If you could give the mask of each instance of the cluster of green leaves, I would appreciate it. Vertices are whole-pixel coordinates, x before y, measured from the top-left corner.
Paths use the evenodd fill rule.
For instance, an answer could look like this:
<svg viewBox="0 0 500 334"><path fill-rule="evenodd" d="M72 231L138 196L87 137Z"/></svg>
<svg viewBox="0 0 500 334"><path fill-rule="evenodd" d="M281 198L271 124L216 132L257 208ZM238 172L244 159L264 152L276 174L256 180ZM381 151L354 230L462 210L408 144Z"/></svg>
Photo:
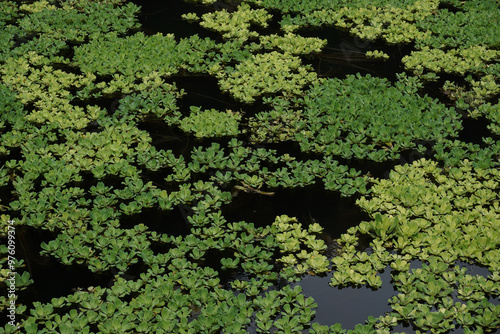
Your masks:
<svg viewBox="0 0 500 334"><path fill-rule="evenodd" d="M468 75L465 79L468 88L457 84L450 81L446 81L443 86L443 91L453 100L457 101L456 103L457 107L464 109L470 109L469 114L473 117L477 112L476 108L480 107L489 103L494 97L500 93L500 85L496 83L497 79L494 75L484 75L478 80L474 80L472 76Z"/></svg>
<svg viewBox="0 0 500 334"><path fill-rule="evenodd" d="M18 9L15 3L11 1L3 1L0 5L2 9L0 19L0 23L3 28L4 28L13 20L18 16Z"/></svg>
<svg viewBox="0 0 500 334"><path fill-rule="evenodd" d="M95 74L79 75L56 69L48 65L38 68L37 60L45 58L32 53L25 58L9 58L3 65L0 71L4 83L16 93L17 99L24 104L32 105L32 110L27 116L29 121L38 124L64 128L72 127L79 129L86 127L89 122L96 120L103 111L98 107L89 105L85 108L71 103L76 97L70 91L78 90L83 86L91 84L95 79Z"/></svg>
<svg viewBox="0 0 500 334"><path fill-rule="evenodd" d="M124 80L129 80L133 83L135 79L156 75L163 77L167 77L177 73L182 67L194 72L206 71L208 65L204 63L211 59L206 53L216 49L217 43L209 39L202 39L195 35L176 42L172 34L159 34L147 36L141 31L131 36L121 38L114 34L110 34L94 39L89 43L80 46L75 49L74 63L86 73L95 73L101 75L118 75ZM144 52L136 52L137 48Z"/></svg>
<svg viewBox="0 0 500 334"><path fill-rule="evenodd" d="M223 186L234 184L235 181L242 186L243 191L254 192L265 185L267 189L272 190L279 187L286 188L293 188L302 187L313 184L320 180L327 190L339 191L343 196L350 196L358 192L364 194L369 193L367 176L362 176L361 172L340 164L336 161L327 157L323 160L308 160L302 161L287 154L278 157L275 150L257 149L242 146L242 142L233 138L229 143L231 150L227 153L218 143L214 143L208 148L198 147L193 149L191 157L193 161L188 164L190 170L197 173L206 171L210 169L215 170L215 174L211 176L212 180Z"/></svg>
<svg viewBox="0 0 500 334"><path fill-rule="evenodd" d="M293 56L319 52L326 45L326 41L318 38L306 38L289 32L283 36L277 34L261 35L253 29L253 25L265 28L272 17L265 9L255 9L243 1L234 11L224 10L206 13L200 18L197 14L191 13L183 15L183 19L193 22L199 22L200 26L222 33L223 38L233 43L219 46L220 55L213 57L214 61L207 68L207 73L217 76L221 90L228 92L235 98L246 103L253 103L258 96L280 93L286 96L291 95L300 95L302 87L316 81L316 75L310 71L310 67L302 65L300 58ZM231 59L227 59L226 45L231 45L232 50L239 48L246 56L233 59L238 61L233 67Z"/></svg>
<svg viewBox="0 0 500 334"><path fill-rule="evenodd" d="M105 36L94 39L89 43L80 46L75 49L74 63L81 68L84 73L94 73L100 75L108 75L119 74L131 79L140 78L153 72L157 72L161 75L170 76L178 71L178 67L182 62L176 49L176 42L174 36L171 34L166 35L158 34L151 36L146 36L143 32L138 32L137 34L123 38L118 38L117 35ZM138 48L144 50L144 52L137 52Z"/></svg>
<svg viewBox="0 0 500 334"><path fill-rule="evenodd" d="M448 137L456 137L461 126L458 113L452 108L448 108L427 96L421 97L416 94L419 87L418 81L404 76L393 86L387 80L369 76L351 75L344 79L327 79L314 84L303 97L288 100L284 99L275 99L269 102L275 109L259 113L251 123L253 137L256 142L296 140L304 152L315 152L330 156L340 156L344 158L366 158L376 161L398 158L401 151L417 147L418 141L433 140L439 142Z"/></svg>
<svg viewBox="0 0 500 334"><path fill-rule="evenodd" d="M42 249L41 254L54 256L60 260L62 264L69 265L75 263L80 264L84 264L93 272L100 272L108 270L111 268L116 269L122 274L132 265L136 263L145 256L151 255L149 251L143 252L149 248L150 243L145 232L148 228L142 224L134 226L134 229L119 229L117 219L114 223L108 222L108 226L98 226L94 221L91 229L72 235L62 233L55 239L46 244L42 243ZM126 209L123 204L121 207L126 211ZM95 216L100 215L96 211Z"/></svg>
<svg viewBox="0 0 500 334"><path fill-rule="evenodd" d="M0 61L4 60L8 56L8 52L15 46L17 37L20 33L20 29L16 26L12 24L18 16L18 8L13 1L4 1L0 3Z"/></svg>
<svg viewBox="0 0 500 334"><path fill-rule="evenodd" d="M239 6L245 10L232 13L223 11L216 14L205 14L206 18L202 25L222 32L226 31L237 25L242 31L237 33L240 39L258 35L254 32L249 32L246 23L254 18L248 13L261 13L262 9L277 10L285 14L280 23L283 30L289 32L295 31L304 27L317 27L325 25L334 25L341 28L346 29L362 38L371 39L383 38L390 43L410 42L416 39L425 38L428 34L414 25L414 21L427 17L437 8L438 2L434 0L406 1L354 1L350 0L332 1L287 1L265 0L248 0ZM246 2L259 6L260 9L250 9ZM193 15L188 15L187 19L195 20L200 19ZM268 20L262 13L260 24ZM236 37L227 32L225 37ZM214 22L213 17L220 18L219 22ZM236 34L236 28L232 34Z"/></svg>
<svg viewBox="0 0 500 334"><path fill-rule="evenodd" d="M88 40L97 37L110 31L114 31L121 34L125 34L131 29L135 29L139 27L136 16L139 11L139 7L132 3L128 3L122 6L114 6L113 4L100 2L92 2L90 1L73 9L71 2L65 3L60 7L48 4L47 2L38 3L23 8L31 12L18 21L19 26L28 34L32 35L45 36L55 39L75 43L81 43Z"/></svg>
<svg viewBox="0 0 500 334"><path fill-rule="evenodd" d="M172 246L168 252L154 254L144 243L142 259L149 268L137 278L126 280L116 275L114 285L108 288L94 287L52 300L44 304L35 302L28 315L21 324L24 332L29 333L54 330L61 333L98 331L102 333L129 332L141 333L153 330L171 332L211 332L220 330L233 333L245 333L252 322L259 332L298 332L308 328L312 334L323 328L316 324L309 328L317 306L313 299L304 296L299 286L292 289L287 285L278 289L269 289L279 278L273 270L276 261L274 256L282 246L276 241L285 231L287 222L297 221L286 216L278 217L274 226L256 228L251 224L243 222L228 223L219 212L207 213L200 211L188 219L193 226L192 233L184 237L174 237L152 233L148 235L151 240L164 242ZM213 251L224 252L233 251L233 257L224 257L220 260L223 270L244 270L248 276L244 279L237 279L231 282L232 291L222 288L217 271L203 265L206 255ZM80 255L85 250L91 256L95 256L94 251L85 245L97 236L88 232L82 235L85 239L74 241L74 250ZM106 238L99 238L98 245L116 245L124 241L116 228L109 227ZM294 228L288 232L300 233L300 238L307 241L310 247L319 247L320 242L303 230ZM125 232L144 236L145 225L137 225L134 229ZM111 257L123 258L127 255L120 251L119 255L110 253L95 258L101 259ZM332 326L332 333L347 333L340 325ZM312 234L320 233L321 227L312 224L309 228ZM61 247L54 244L44 245L44 249ZM5 333L16 332L12 328L6 327ZM283 277L291 278L291 272ZM134 244L145 238L139 238Z"/></svg>
<svg viewBox="0 0 500 334"><path fill-rule="evenodd" d="M430 32L428 38L415 40L417 50L402 59L406 68L425 80L438 80L440 73L466 75L466 83L446 81L441 89L452 101L456 101L457 107L468 111L471 116L477 115L477 109L480 105L490 102L500 91L499 81L500 77L499 65L500 55L497 49L500 44L500 33L498 19L500 12L500 7L497 1L465 2L452 1L451 5L457 8L456 12L451 12L446 9L442 9L416 22L418 28Z"/></svg>
<svg viewBox="0 0 500 334"><path fill-rule="evenodd" d="M424 80L437 80L439 73L466 74L474 74L466 85L453 83L443 86L443 90L455 101L460 108L469 109L473 115L478 105L487 102L498 93L499 72L498 67L498 48L500 35L497 24L500 8L497 1L469 2L452 1L448 4L457 8L456 12L438 8L440 2L433 0L411 1L378 1L374 2L362 1L299 1L253 0L248 2L266 9L278 10L285 13L280 24L283 31L292 32L304 27L315 27L331 25L344 29L361 38L369 40L383 39L390 44L397 44L415 42L417 50L404 58L405 67ZM386 59L387 55L369 52L367 56L378 56Z"/></svg>
<svg viewBox="0 0 500 334"><path fill-rule="evenodd" d="M193 333L220 331L235 333L246 333L245 327L255 318L259 332L268 332L272 328L278 328L285 332L296 332L301 330L314 313L311 308L317 306L311 298L305 298L299 286L293 289L287 286L279 290L268 291L257 297L249 297L244 294L235 294L219 287L215 271L209 268L200 268L194 263L178 258L172 258L170 268L182 270L165 273L150 271L137 280L129 281L121 278L110 288L91 287L86 291L80 291L65 297L55 298L49 303L43 304L36 302L29 317L24 323L25 333L54 330L60 333L87 333L95 331L102 333L118 333L180 332ZM300 312L308 316L297 317Z"/></svg>
<svg viewBox="0 0 500 334"><path fill-rule="evenodd" d="M395 285L401 293L390 300L394 311L390 314L399 322L409 322L421 329L439 333L453 329L457 323L466 330L482 329L486 331L494 330L498 325L500 308L489 301L488 297L499 298L498 283L500 279L498 225L500 221L499 192L500 172L496 169L475 169L468 161L464 161L462 166L443 169L435 162L423 159L410 165L396 167L390 174L389 179L376 180L371 198L361 198L357 203L375 219L362 223L342 236L340 240L344 245L342 254L332 260L337 269L332 279L332 285L339 285L356 282L374 285L370 280L376 272L390 265ZM455 264L458 260L487 267L491 274L486 277L466 274L466 269ZM355 249L362 234L371 236L371 254ZM419 260L422 264L422 268L410 271L410 261ZM458 293L459 302L454 302L452 293Z"/></svg>
<svg viewBox="0 0 500 334"><path fill-rule="evenodd" d="M253 43L248 45L238 39L224 43L217 43L209 39L202 39L195 35L177 42L172 35L158 35L147 36L140 32L132 36L122 37L112 33L93 39L88 43L75 48L75 54L72 64L79 67L86 74L98 75L108 79L88 86L83 90L93 92L98 88L108 95L118 92L130 93L136 90L143 90L145 82L158 82L183 70L195 73L206 73L217 76L221 90L231 93L235 98L248 103L253 102L257 96L281 92L286 95L300 94L302 87L316 80L316 74L307 66L302 65L300 58L287 54L306 54L321 49L326 42L316 38L304 38L294 35L263 37L260 44ZM261 54L251 54L262 49L278 49L286 53L272 52ZM141 48L143 52L135 53L136 48ZM227 65L238 61L234 67ZM259 72L263 77L256 76ZM159 63L156 59L163 59Z"/></svg>
<svg viewBox="0 0 500 334"><path fill-rule="evenodd" d="M24 109L24 105L16 98L15 93L2 83L0 83L0 135L0 155L6 155L10 153L8 147L8 131L6 131L6 127L10 126L14 129L18 130L22 129L26 112ZM0 180L0 185L3 185L7 182L4 175Z"/></svg>
<svg viewBox="0 0 500 334"><path fill-rule="evenodd" d="M485 297L484 291L491 291L492 287L496 286L498 281L497 277L491 280L479 275L473 276L466 273L466 268L457 265L452 267L441 262L439 258L429 258L428 264L422 264L422 268L414 269L409 272L401 273L394 276L395 283L402 292L390 300L392 305L394 317L404 321L408 321L422 329L436 333L444 333L455 329L457 325L461 326L465 332L474 332L479 328L486 332L494 331L499 325L500 306L490 303ZM453 295L457 290L460 301L454 301ZM476 298L471 298L472 293Z"/></svg>
<svg viewBox="0 0 500 334"><path fill-rule="evenodd" d="M377 50L373 51L367 51L365 56L377 59L381 59L385 60L389 59L389 55L381 51Z"/></svg>
<svg viewBox="0 0 500 334"><path fill-rule="evenodd" d="M67 265L80 264L97 273L118 271L110 287L93 287L28 307L16 300L19 329L9 326L0 329L4 333L128 333L167 332L181 333L246 332L251 328L263 333L389 333L394 325L409 322L420 330L443 332L458 324L466 330L491 331L497 327L500 310L486 299L499 297L499 175L496 166L500 144L487 137L482 146L454 140L461 127L456 111L418 93L423 84L417 78L429 79L438 72L469 74L466 88L450 81L445 87L452 97L475 108L470 114L491 119L490 129L498 134L498 104L490 100L498 93L497 36L458 47L462 37L447 36L440 23L465 24L466 39L476 32L483 37L485 6L453 3L463 14L439 10L437 0L326 1L242 1L234 12L220 11L198 17L190 13L184 17L223 34L227 41L221 43L193 36L176 41L173 35L147 35L137 31L138 6L119 0L0 2L0 154L6 163L0 170L0 187L13 189L10 200L0 207L10 212L1 216L0 238L4 238L7 221L14 216L16 224L52 231L52 239L42 244L42 253ZM426 160L394 169L388 180L372 179L374 194L357 202L374 219L351 229L338 240L344 246L341 254L333 258L332 286L367 284L376 289L383 283L377 273L389 266L400 294L390 300L393 311L346 332L339 324L329 327L313 323L316 303L285 283L307 274L324 274L331 270L319 224L303 227L296 219L281 215L257 228L250 222L229 222L220 211L241 190L256 196L273 196L274 190L304 187L318 182L344 196L371 194L368 177L336 160L355 158L379 161L398 158L404 149L424 150L418 141L433 140L436 159L444 161L444 169ZM340 26L363 38L380 38L390 43L416 42L419 48L404 61L415 77L400 76L394 84L368 75L322 80L297 56L321 51L326 41L290 33L303 26ZM262 96L268 108L249 120L240 112L206 110L190 105L190 113L178 110L177 101L185 93L167 81L173 76L190 74L216 76L223 91L248 104ZM221 137L181 153L155 148L150 135L138 127L148 116L201 138ZM171 212L181 205L193 210L186 218L189 232L179 237L152 231L140 216L145 210ZM318 154L315 160L253 145L291 140L299 143L302 151ZM272 8L286 14L281 23L284 34L261 35L251 25L267 26ZM457 264L458 260L488 266L491 276L470 276ZM32 281L20 260L15 284L24 289ZM371 237L371 254L357 249L361 235ZM6 248L0 247L0 285L4 286ZM249 127L253 144L235 139ZM143 268L139 276L123 279L133 268ZM422 268L409 271L412 260L422 261ZM0 311L6 307L6 298L0 299ZM117 105L107 105L107 99L115 99ZM223 285L220 277L230 277Z"/></svg>
<svg viewBox="0 0 500 334"><path fill-rule="evenodd" d="M88 0L88 2L92 2L96 3L117 5L123 5L128 1L126 0ZM86 3L78 0L65 0L64 4L65 4L72 7L73 8L82 8L82 4L84 7Z"/></svg>
<svg viewBox="0 0 500 334"><path fill-rule="evenodd" d="M453 99L460 102L460 108L466 103L476 108L478 102L482 103L495 95L498 90L498 55L496 49L499 44L498 24L495 25L500 9L497 2L493 0L479 3L455 1L449 4L457 8L456 12L438 8L440 1L432 0L406 1L378 1L374 3L366 1L298 1L252 0L248 2L261 8L252 10L245 2L239 6L252 13L257 13L263 9L278 10L285 13L280 24L283 31L292 32L304 27L317 27L325 25L332 25L347 30L361 38L369 40L383 39L390 44L415 43L417 50L404 58L405 67L425 80L436 80L440 72L466 74L472 73L476 76L493 75L488 80L478 79L484 94L477 96L477 86L470 82L465 86L456 87L451 91L466 91L462 94L451 94ZM278 46L282 37L260 36L261 42L273 41L274 45ZM245 27L244 32L245 38L259 35L255 32L251 32ZM370 52L367 56L376 56L386 59L388 55ZM225 12L224 22L230 21L231 13ZM222 31L231 25L227 23L217 28ZM449 92L449 86L442 89ZM235 18L241 14L233 14Z"/></svg>
<svg viewBox="0 0 500 334"><path fill-rule="evenodd" d="M443 50L426 46L417 51L413 51L410 55L403 57L402 61L407 69L412 71L415 76L425 81L434 81L439 79L440 73L463 76L464 80L459 83L454 80L446 80L440 90L455 104L457 108L467 113L469 117L477 117L484 116L491 122L488 126L493 134L498 133L498 114L495 106L496 98L500 91L500 69L499 65L500 55L498 51L482 45L477 45ZM482 145L462 142L449 138L438 143L433 147L436 152L435 157L448 165L456 165L465 158L471 159L476 166L491 167L499 164L500 142L496 139L489 137L482 137Z"/></svg>
<svg viewBox="0 0 500 334"><path fill-rule="evenodd" d="M125 123L136 123L148 117L156 116L157 118L162 119L165 123L170 125L179 124L182 115L177 105L177 99L183 96L183 90L178 91L175 85L164 83L156 74L144 81L144 88L149 87L146 89L126 95L119 100L117 110L112 114L113 118ZM149 88L150 83L154 83Z"/></svg>
<svg viewBox="0 0 500 334"><path fill-rule="evenodd" d="M60 333L87 333L91 332L110 333L146 333L151 331L168 332L209 332L214 328L222 328L225 324L223 320L224 316L231 320L230 330L235 333L241 332L253 311L243 294L239 296L218 287L218 280L214 271L208 268L204 269L191 262L177 258L168 259L171 270L168 274L157 270L152 270L136 280L126 280L119 277L113 286L105 289L98 287L74 293L65 297L55 298L48 304L35 303L30 315L23 324L26 333L36 333L42 330L46 331L55 330Z"/></svg>
<svg viewBox="0 0 500 334"><path fill-rule="evenodd" d="M235 98L244 102L249 103L254 102L256 97L263 95L280 93L286 97L296 95L300 95L303 87L317 81L317 76L310 66L304 65L298 57L273 51L269 53L257 54L246 60L239 63L233 67L228 65L223 72L217 74L219 81L219 85L222 90L230 92Z"/></svg>
<svg viewBox="0 0 500 334"><path fill-rule="evenodd" d="M201 111L201 108L192 106L190 115L182 119L179 126L184 132L193 132L197 138L207 137L230 136L237 136L240 132L238 128L241 117L240 113L236 113L229 110L223 112L213 109Z"/></svg>
<svg viewBox="0 0 500 334"><path fill-rule="evenodd" d="M317 53L319 53L327 43L327 41L314 37L303 37L289 32L282 36L275 34L259 36L260 45L254 46L252 44L252 48L259 48L277 50L294 55Z"/></svg>
<svg viewBox="0 0 500 334"><path fill-rule="evenodd" d="M205 14L200 18L195 13L191 13L183 15L184 19L193 22L199 22L200 26L219 32L225 39L243 42L251 41L259 39L260 44L253 43L248 47L253 50L266 49L276 49L293 54L308 54L314 52L320 52L322 48L326 45L326 41L318 38L309 38L294 34L289 32L283 36L277 34L263 35L254 30L251 31L252 24L265 28L272 17L265 9L252 9L247 3L241 3L235 11L229 12L225 10Z"/></svg>
<svg viewBox="0 0 500 334"><path fill-rule="evenodd" d="M483 137L481 144L468 143L457 140L446 140L433 146L434 153L435 158L443 162L447 166L461 166L463 159L468 159L475 167L484 168L489 168L498 167L499 163L500 141L494 140L490 137Z"/></svg>
<svg viewBox="0 0 500 334"><path fill-rule="evenodd" d="M227 157L219 146L193 148L190 162L168 151L154 149L147 133L137 128L138 122L152 114L168 124L208 131L223 123L229 121L225 135L235 136L240 116L231 119L214 110L182 118L175 101L183 94L163 79L172 73L149 67L154 60L137 56L137 67L113 63L105 52L99 55L104 62L91 62L91 55L98 48L97 39L109 50L122 44L166 40L161 36L146 37L140 33L125 37L111 33L75 47L75 57L67 65L82 70L85 74L75 74L69 69L54 69L49 58L36 52L6 59L2 71L2 148L5 155L15 148L23 158L8 159L1 180L12 185L14 198L8 207L19 219L19 224L54 231L54 239L42 244L42 254L54 257L66 265L77 264L86 265L92 272L103 272L116 269L120 274L126 273L133 264L143 263L151 273L136 280L124 281L117 276L112 288L98 288L53 300L46 304L36 303L29 310L18 301L21 330L28 333L41 331L76 332L142 332L154 329L168 331L211 331L226 324L228 314L235 315L234 325L226 330L243 332L252 316L261 331L268 331L271 327L286 331L307 329L314 314L314 302L300 294L300 289L273 292L263 298L264 292L279 279L273 269L277 262L272 256L278 253L278 244L268 230L260 231L245 222L229 224L217 215L203 216L231 200L231 194L218 189L236 183L242 185L244 191L253 191L261 187L297 187L314 183L316 179L330 179L331 187L343 186L346 193L353 194L353 188L335 176L348 170L334 161L299 161L288 155L278 156L275 151L250 148L235 140L228 141L232 152ZM146 208L158 208L167 212L182 204L189 205L197 214L189 217L193 232L185 238L175 239L149 231L144 224L125 229L121 223L124 217L139 214ZM207 252L234 252L234 257L221 258L222 271L236 267L250 274L248 281L233 281L232 289L243 292L237 303L229 302L228 308L223 306L225 299L235 300L236 293L220 288L217 271L207 271L204 261ZM162 282L171 287L182 285L176 294L164 293L162 302L151 307L144 303L152 293L158 296L157 287L151 277L160 278L162 273L167 273ZM158 187L142 179L143 169L153 172L166 171L165 184ZM122 95L115 111L109 107L89 105L87 100ZM172 253L152 253L151 242L172 243ZM195 174L207 172L211 168L217 171L211 178L218 183L195 181ZM172 53L180 50L199 38L192 38L188 42L172 44ZM234 58L219 58L220 65L239 57L232 47ZM365 185L367 180L354 171L351 176ZM145 292L130 301L130 295L143 287ZM263 163L277 167L271 171L261 168ZM189 61L176 63L175 72ZM23 273L23 282L29 284L29 277ZM248 298L255 299L255 307L248 303ZM16 332L14 328L7 326L5 332ZM216 44L206 41L207 49ZM166 184L177 189L166 191ZM132 48L127 44L120 52ZM228 48L233 44L223 44L221 48ZM208 283L200 287L201 280Z"/></svg>
<svg viewBox="0 0 500 334"><path fill-rule="evenodd" d="M273 8L289 14L284 16L280 23L283 30L288 31L295 31L303 27L317 27L325 25L332 25L349 31L364 39L376 39L381 38L392 44L407 43L417 39L427 38L428 33L415 27L414 22L429 15L437 8L438 2L433 0L425 1L378 1L374 2L360 1L273 1L251 1L265 8Z"/></svg>
<svg viewBox="0 0 500 334"><path fill-rule="evenodd" d="M374 1L364 0L359 1L345 0L336 0L332 1L326 0L315 0L311 1L303 0L296 1L290 0L281 1L275 0L251 0L250 2L263 7L276 9L284 13L302 13L309 14L317 10L330 9L337 9L345 7L353 9L366 7L372 5L379 7L391 6L400 7L411 5L417 2L416 0L405 0L401 1L395 0L378 0Z"/></svg>

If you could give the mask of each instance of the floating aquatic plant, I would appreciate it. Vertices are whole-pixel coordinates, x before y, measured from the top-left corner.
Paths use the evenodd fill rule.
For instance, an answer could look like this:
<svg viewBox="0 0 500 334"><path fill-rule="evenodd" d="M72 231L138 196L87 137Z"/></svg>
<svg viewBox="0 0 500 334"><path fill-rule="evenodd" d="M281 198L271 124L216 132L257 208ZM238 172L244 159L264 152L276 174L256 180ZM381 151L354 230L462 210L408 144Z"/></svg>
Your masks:
<svg viewBox="0 0 500 334"><path fill-rule="evenodd" d="M345 79L327 79L314 84L304 95L291 101L280 98L269 101L275 106L274 110L261 112L252 122L254 141L276 141L295 140L300 144L303 151L320 153L329 156L354 157L360 159L366 158L376 161L398 158L401 151L412 148L417 148L417 141L433 139L439 142L448 136L455 137L460 126L459 116L453 108L447 108L427 96L421 97L415 94L419 88L418 82L402 75L394 87L385 80L373 76L349 76Z"/></svg>
<svg viewBox="0 0 500 334"><path fill-rule="evenodd" d="M215 110L215 109L200 111L201 108L191 107L191 114L180 121L180 128L186 132L193 132L196 137L236 136L240 132L238 128L241 115L232 111L228 110L224 112Z"/></svg>
<svg viewBox="0 0 500 334"><path fill-rule="evenodd" d="M201 15L187 14L186 19L223 34L224 42L192 36L180 40L169 34L146 35L138 30L138 7L122 0L0 2L0 157L4 163L0 170L1 206L0 239L7 239L8 224L52 232L50 239L41 244L42 253L71 268L75 263L100 274L116 273L107 286L89 286L47 301L23 305L22 297L15 299L17 326L0 327L1 333L107 333L130 332L245 333L251 328L263 333L390 333L396 325L411 323L417 330L441 333L460 327L466 332L497 330L500 308L490 301L499 297L499 216L498 129L498 35L494 27L498 6L493 2L446 2L452 13L433 0L401 1L241 1L234 11L214 11ZM289 189L305 187L319 182L326 190L357 198L357 205L369 214L371 219L347 230L337 241L343 248L331 259L327 257L322 226L282 215L268 221L251 222L226 220L221 210L241 191L261 200ZM327 41L301 35L302 27L336 26L364 39L378 39L389 44L406 44L414 49L402 60L408 73L399 74L394 82L367 75L322 79L300 57L321 51ZM398 294L390 299L391 311L346 331L340 324L325 326L314 322L316 303L286 281L299 281L305 275L329 275L332 287L367 285L377 290L384 283L378 273L389 269ZM222 91L245 103L264 102L257 114L201 108L185 100L173 77L193 74L215 76ZM431 142L429 159L395 167L385 179L375 178L349 166L353 159L376 161L394 160L407 150L428 151L420 142ZM204 139L180 152L157 146L143 124L150 119ZM34 279L22 259L9 260L8 249L3 244L0 248L0 286L6 287L7 269L16 269L15 285L18 290L33 288ZM485 116L492 134L478 144L460 141L461 117L458 110L473 117ZM469 75L459 82L452 77L441 87L457 108L446 106L423 94L427 82L448 75ZM174 209L182 212L184 234L164 232L177 223ZM303 152L292 152L287 148L271 149L265 144L297 142ZM265 33L272 14L281 18L281 32ZM464 262L487 268L487 276L467 274ZM147 211L167 217L156 225L144 218ZM0 297L0 310L4 311L11 301ZM360 249L361 238L369 241L369 251ZM386 58L383 51L372 51L366 55Z"/></svg>
<svg viewBox="0 0 500 334"><path fill-rule="evenodd" d="M200 24L202 27L220 32L225 39L236 39L244 41L250 38L256 37L260 34L254 31L250 31L251 25L257 25L265 28L272 17L265 9L252 9L247 3L241 3L235 11L229 12L225 10L207 13L202 15ZM188 16L186 18L192 20L196 18Z"/></svg>
<svg viewBox="0 0 500 334"><path fill-rule="evenodd" d="M309 226L308 230L303 229L301 224L295 218L291 218L287 216L279 216L273 224L272 231L279 245L280 253L286 254L277 260L283 263L284 267L283 271L286 276L294 277L297 274L311 273L316 274L321 274L329 271L329 262L326 256L322 254L328 248L322 239L316 238L316 235L321 233L322 229L320 225L316 223Z"/></svg>
<svg viewBox="0 0 500 334"><path fill-rule="evenodd" d="M261 47L265 49L274 49L280 50L287 53L294 54L307 54L316 53L320 52L327 43L328 41L317 38L308 37L304 37L292 33L288 33L283 36L275 35L277 34L267 35L263 35L259 37L260 43L261 44L255 47Z"/></svg>
<svg viewBox="0 0 500 334"><path fill-rule="evenodd" d="M361 198L357 203L374 217L373 221L365 222L348 232L353 238L345 237L344 245L345 253L338 259L334 257L333 262L338 268L342 268L343 260L364 257L372 263L378 258L382 265L390 264L397 287L401 294L393 298L393 315L401 321L409 321L420 328L437 332L450 330L455 327L453 320L459 318L458 313L468 313L477 316L482 312L488 313L488 320L484 319L485 328L493 329L498 324L490 317L500 312L500 308L490 303L487 296L499 296L496 292L487 291L480 287L493 286L497 283L499 266L493 258L499 254L496 240L498 216L498 169L475 169L467 160L459 167L440 169L435 161L421 160L409 165L396 167L391 173L388 180L378 180L372 189L373 193L371 200ZM486 277L475 277L461 274L463 268L454 264L458 258L488 268L491 274ZM372 235L372 254L360 253L353 246L359 233ZM342 271L336 271L331 283L336 285L354 281L353 274L342 276ZM410 262L417 259L422 262L422 268L408 271ZM461 326L468 328L482 320L472 322L464 319L458 321ZM450 295L455 290L462 302L454 302ZM389 254L390 249L395 249L397 253ZM448 311L430 311L434 308ZM473 305L470 300L480 304ZM466 282L467 289L461 282Z"/></svg>

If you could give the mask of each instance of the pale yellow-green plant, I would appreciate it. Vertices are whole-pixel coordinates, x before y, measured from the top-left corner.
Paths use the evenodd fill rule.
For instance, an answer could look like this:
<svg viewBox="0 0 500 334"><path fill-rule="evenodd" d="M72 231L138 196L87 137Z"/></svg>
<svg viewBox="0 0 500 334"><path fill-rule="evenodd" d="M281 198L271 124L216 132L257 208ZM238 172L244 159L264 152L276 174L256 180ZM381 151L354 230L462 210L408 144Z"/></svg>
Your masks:
<svg viewBox="0 0 500 334"><path fill-rule="evenodd" d="M301 95L303 87L317 81L317 76L310 66L304 66L298 57L273 51L269 53L257 54L233 67L227 67L224 71L217 74L221 90L230 92L235 98L244 102L249 103L254 102L256 97L263 95L280 93L286 96Z"/></svg>
<svg viewBox="0 0 500 334"><path fill-rule="evenodd" d="M186 132L192 132L196 137L200 138L204 137L206 138L224 136L236 136L239 132L239 123L241 119L241 114L230 110L220 111L213 109L201 111L201 108L191 107L191 114L180 121L180 128Z"/></svg>
<svg viewBox="0 0 500 334"><path fill-rule="evenodd" d="M251 24L254 24L265 28L272 17L265 9L252 9L247 3L241 3L235 12L229 12L224 9L221 11L210 12L202 15L200 24L202 27L220 32L225 39L236 39L244 41L248 39L259 35L256 31L250 31ZM191 16L190 17L186 17L186 19L195 19L195 17Z"/></svg>
<svg viewBox="0 0 500 334"><path fill-rule="evenodd" d="M374 50L376 51L367 51L366 54L367 57L372 58L386 60L390 58L385 52L378 50Z"/></svg>
<svg viewBox="0 0 500 334"><path fill-rule="evenodd" d="M327 41L323 39L312 37L303 37L299 35L291 33L286 33L283 37L275 34L269 35L262 35L259 37L260 43L259 47L266 49L271 49L280 50L284 52L297 55L302 54L318 53L327 45Z"/></svg>

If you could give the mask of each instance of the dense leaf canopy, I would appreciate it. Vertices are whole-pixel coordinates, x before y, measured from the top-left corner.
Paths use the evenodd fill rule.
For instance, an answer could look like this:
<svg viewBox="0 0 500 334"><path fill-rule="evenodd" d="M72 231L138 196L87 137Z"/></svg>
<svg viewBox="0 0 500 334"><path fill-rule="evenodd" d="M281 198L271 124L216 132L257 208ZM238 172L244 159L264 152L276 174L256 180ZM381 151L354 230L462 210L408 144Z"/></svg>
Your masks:
<svg viewBox="0 0 500 334"><path fill-rule="evenodd" d="M107 333L391 333L407 324L419 331L442 333L459 329L466 333L496 331L500 325L500 237L500 95L499 1L379 0L244 0L216 11L213 0L189 0L195 13L181 15L196 28L210 30L211 39L194 35L181 39L171 32L152 33L140 27L140 7L123 0L0 1L0 288L10 293L0 295L0 310L10 318L0 333ZM331 287L395 285L396 293L389 301L391 311L376 314L349 331L340 324L320 324L315 318L317 303L303 293L299 282L307 275L329 276ZM270 219L228 219L227 209L251 214L250 206L304 189L348 201L364 212L367 221L359 221L333 241L327 231L331 220L315 222L305 204L298 207L310 221L279 212ZM354 54L323 33L327 30L354 42L354 52L366 65L388 61L393 75L369 74L369 67L356 66L362 73L342 75L320 71L321 65L336 57L329 52L338 45L344 54ZM87 285L39 299L40 278L31 270L32 256L49 278L59 274L54 263L70 272L78 268L89 275ZM488 274L472 276L465 266L480 265ZM470 122L485 124L469 140ZM392 282L382 282L381 271L389 270ZM352 66L355 60L345 58L342 66Z"/></svg>

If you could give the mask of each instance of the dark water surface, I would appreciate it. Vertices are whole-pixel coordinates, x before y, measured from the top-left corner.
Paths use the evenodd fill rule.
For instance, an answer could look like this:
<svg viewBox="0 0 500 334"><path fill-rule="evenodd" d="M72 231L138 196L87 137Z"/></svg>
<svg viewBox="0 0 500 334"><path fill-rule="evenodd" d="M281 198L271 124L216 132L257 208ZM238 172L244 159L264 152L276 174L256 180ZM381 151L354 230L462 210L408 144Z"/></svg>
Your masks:
<svg viewBox="0 0 500 334"><path fill-rule="evenodd" d="M331 325L339 322L346 329L352 329L358 324L364 324L368 317L372 316L376 318L383 315L391 310L388 300L393 296L397 295L397 291L393 287L391 283L391 277L389 269L380 274L382 281L382 287L376 290L365 287L356 288L352 287L339 288L329 286L331 279L331 274L325 277L311 276L307 276L301 281L295 284L301 286L304 294L308 297L313 297L318 305L314 321L322 325Z"/></svg>

